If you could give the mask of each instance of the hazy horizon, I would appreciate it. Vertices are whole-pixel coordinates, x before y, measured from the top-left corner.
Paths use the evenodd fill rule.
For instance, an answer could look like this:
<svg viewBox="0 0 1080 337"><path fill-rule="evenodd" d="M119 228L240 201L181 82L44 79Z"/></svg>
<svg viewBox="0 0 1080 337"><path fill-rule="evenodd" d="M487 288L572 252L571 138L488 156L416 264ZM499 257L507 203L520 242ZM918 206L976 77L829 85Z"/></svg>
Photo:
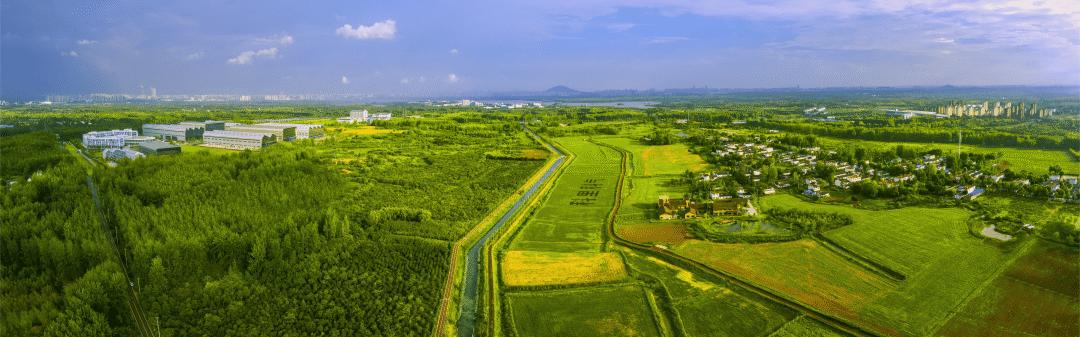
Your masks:
<svg viewBox="0 0 1080 337"><path fill-rule="evenodd" d="M635 0L631 1L516 1L357 3L340 1L305 4L241 1L224 4L207 1L149 4L131 1L90 4L68 1L2 3L2 46L0 55L0 96L7 98L56 94L137 93L156 87L158 94L342 94L423 97L485 92L540 91L559 84L582 91L705 87L730 89L943 86L1080 86L1080 5L1069 1L1013 2L919 1L901 5L887 1L812 1L728 2Z"/></svg>

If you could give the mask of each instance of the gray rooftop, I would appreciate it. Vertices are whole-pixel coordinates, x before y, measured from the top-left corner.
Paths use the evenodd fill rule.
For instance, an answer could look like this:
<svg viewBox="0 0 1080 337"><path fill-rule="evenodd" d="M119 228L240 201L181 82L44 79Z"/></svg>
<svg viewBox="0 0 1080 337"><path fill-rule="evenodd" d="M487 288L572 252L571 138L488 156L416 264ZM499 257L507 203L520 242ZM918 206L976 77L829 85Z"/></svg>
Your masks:
<svg viewBox="0 0 1080 337"><path fill-rule="evenodd" d="M150 149L155 150L168 149L175 148L179 148L179 146L159 141L149 141L140 144L140 146Z"/></svg>

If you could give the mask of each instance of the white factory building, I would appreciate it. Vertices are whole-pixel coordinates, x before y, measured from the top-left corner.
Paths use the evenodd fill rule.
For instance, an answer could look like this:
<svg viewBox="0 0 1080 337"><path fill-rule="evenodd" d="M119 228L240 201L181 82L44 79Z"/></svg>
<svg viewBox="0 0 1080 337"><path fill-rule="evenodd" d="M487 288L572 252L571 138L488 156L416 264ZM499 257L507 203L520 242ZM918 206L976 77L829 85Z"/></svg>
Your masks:
<svg viewBox="0 0 1080 337"><path fill-rule="evenodd" d="M306 124L284 123L260 123L255 126L286 127L291 127L295 128L295 139L311 139L322 138L324 134L323 126L318 124Z"/></svg>
<svg viewBox="0 0 1080 337"><path fill-rule="evenodd" d="M143 153L129 149L121 148L108 148L103 150L102 155L104 159L124 159L122 158L135 159L145 157Z"/></svg>
<svg viewBox="0 0 1080 337"><path fill-rule="evenodd" d="M121 130L99 131L93 131L85 133L82 137L83 146L87 148L121 148L129 138L138 137L138 132L131 129L125 129Z"/></svg>
<svg viewBox="0 0 1080 337"><path fill-rule="evenodd" d="M337 121L343 123L356 123L361 122L370 124L372 121L379 120L391 120L393 116L389 113L379 113L371 114L366 110L354 110L350 111L350 116L346 117L338 118Z"/></svg>
<svg viewBox="0 0 1080 337"><path fill-rule="evenodd" d="M203 145L213 147L241 150L244 149L258 149L272 144L276 142L276 136L263 133L232 131L225 131L215 130L213 131L207 131L203 133Z"/></svg>

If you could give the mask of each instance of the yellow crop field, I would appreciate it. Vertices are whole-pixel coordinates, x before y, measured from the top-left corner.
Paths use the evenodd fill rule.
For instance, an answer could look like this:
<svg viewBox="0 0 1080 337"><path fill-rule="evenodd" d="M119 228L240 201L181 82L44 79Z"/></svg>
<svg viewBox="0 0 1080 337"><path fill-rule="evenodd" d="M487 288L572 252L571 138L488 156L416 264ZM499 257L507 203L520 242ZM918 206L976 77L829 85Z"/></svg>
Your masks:
<svg viewBox="0 0 1080 337"><path fill-rule="evenodd" d="M570 253L527 251L515 250L506 252L502 264L502 273L504 282L510 286L529 286L592 283L616 281L628 277L625 266L621 258L618 254L610 252L574 252Z"/></svg>

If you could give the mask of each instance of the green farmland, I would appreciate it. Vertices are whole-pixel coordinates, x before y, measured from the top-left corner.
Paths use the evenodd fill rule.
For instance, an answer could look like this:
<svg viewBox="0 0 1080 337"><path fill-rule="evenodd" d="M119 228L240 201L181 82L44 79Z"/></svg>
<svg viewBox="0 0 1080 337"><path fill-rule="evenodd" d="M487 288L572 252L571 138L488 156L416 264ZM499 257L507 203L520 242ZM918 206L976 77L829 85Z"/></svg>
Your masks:
<svg viewBox="0 0 1080 337"><path fill-rule="evenodd" d="M650 294L641 287L630 285L620 286L590 287L565 290L526 292L516 292L507 294L509 310L515 326L514 330L517 336L661 336L657 322L649 308Z"/></svg>
<svg viewBox="0 0 1080 337"><path fill-rule="evenodd" d="M1066 151L1060 150L1022 149L998 147L985 147L969 145L962 145L961 151L973 153L1000 153L1000 157L995 160L996 164L1003 169L1008 168L1015 171L1025 170L1037 174L1046 174L1050 166L1058 165L1068 174L1080 174L1080 163ZM854 145L877 149L890 148L900 145L917 149L940 149L954 154L957 150L957 144L943 144L900 142L889 142L837 139L838 138L819 137L823 145L830 147Z"/></svg>

